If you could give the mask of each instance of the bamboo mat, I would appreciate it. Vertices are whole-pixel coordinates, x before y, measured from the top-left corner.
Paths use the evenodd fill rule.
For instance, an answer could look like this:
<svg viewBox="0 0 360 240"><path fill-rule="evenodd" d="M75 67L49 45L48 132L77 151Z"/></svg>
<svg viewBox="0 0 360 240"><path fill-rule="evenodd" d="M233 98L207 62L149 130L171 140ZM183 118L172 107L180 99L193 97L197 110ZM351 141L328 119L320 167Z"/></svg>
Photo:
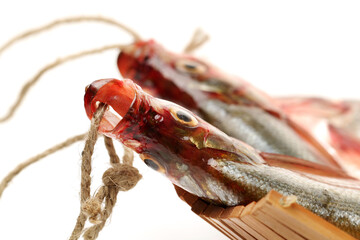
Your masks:
<svg viewBox="0 0 360 240"><path fill-rule="evenodd" d="M237 206L224 208L210 204L178 187L174 186L179 197L187 203L191 207L192 211L232 240L242 239L251 240L259 239L264 240L275 240L279 239L304 240L304 239L313 240L331 239L338 240L356 240L354 238L323 219L298 204L294 203L289 206L285 206L281 204L284 198L281 194L272 190L263 198L257 202L253 202L245 206Z"/></svg>

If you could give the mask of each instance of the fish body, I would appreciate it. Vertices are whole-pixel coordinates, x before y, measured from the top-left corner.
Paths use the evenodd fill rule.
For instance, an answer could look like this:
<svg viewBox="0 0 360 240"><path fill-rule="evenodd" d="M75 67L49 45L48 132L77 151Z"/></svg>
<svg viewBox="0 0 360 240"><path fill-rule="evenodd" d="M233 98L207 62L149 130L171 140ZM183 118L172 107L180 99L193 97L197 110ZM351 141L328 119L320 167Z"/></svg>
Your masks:
<svg viewBox="0 0 360 240"><path fill-rule="evenodd" d="M85 108L89 119L96 110L98 102L106 103L112 111L108 110L100 123L99 131L108 136L118 140L138 153L145 163L153 169L165 175L171 182L193 194L215 204L230 206L248 203L262 199L272 188L284 195L297 195L298 203L352 235L360 238L360 182L349 177L340 170L315 163L282 155L264 153L237 139L233 138L205 121L190 111L174 103L152 97L130 80L105 79L96 81L88 87L85 96Z"/></svg>
<svg viewBox="0 0 360 240"><path fill-rule="evenodd" d="M229 135L247 143L260 151L287 155L315 162L339 167L339 165L317 140L313 138L310 134L288 118L277 106L269 96L243 80L223 73L212 66L191 56L171 53L155 42L151 40L136 43L121 52L118 58L118 66L121 73L124 77L133 79L147 91L153 95L175 102L195 112L204 119Z"/></svg>

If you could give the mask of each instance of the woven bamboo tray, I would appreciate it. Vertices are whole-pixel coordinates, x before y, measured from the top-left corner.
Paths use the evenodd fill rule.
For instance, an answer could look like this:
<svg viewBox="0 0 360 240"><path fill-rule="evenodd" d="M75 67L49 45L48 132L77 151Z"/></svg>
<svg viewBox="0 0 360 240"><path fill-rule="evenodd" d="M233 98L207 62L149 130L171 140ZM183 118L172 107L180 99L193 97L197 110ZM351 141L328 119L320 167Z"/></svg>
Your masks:
<svg viewBox="0 0 360 240"><path fill-rule="evenodd" d="M175 187L178 196L190 206L192 211L232 240L241 239L252 240L256 239L269 240L283 239L300 240L308 239L311 240L332 239L337 240L356 240L354 238L323 219L298 204L294 203L289 206L285 206L280 203L285 199L282 195L273 190L258 202L253 202L245 206L237 206L224 208L210 204L178 187Z"/></svg>

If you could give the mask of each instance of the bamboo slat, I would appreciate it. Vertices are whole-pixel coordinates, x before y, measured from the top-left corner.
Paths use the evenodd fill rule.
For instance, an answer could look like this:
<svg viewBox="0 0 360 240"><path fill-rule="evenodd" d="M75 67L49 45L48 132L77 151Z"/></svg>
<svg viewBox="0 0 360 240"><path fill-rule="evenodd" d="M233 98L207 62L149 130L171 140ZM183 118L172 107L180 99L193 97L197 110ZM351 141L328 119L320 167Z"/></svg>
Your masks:
<svg viewBox="0 0 360 240"><path fill-rule="evenodd" d="M253 202L245 206L228 207L224 208L208 203L178 187L175 187L178 196L190 206L192 211L225 235L230 239L235 240L240 239L253 240L257 239L268 240L284 239L299 240L320 240L324 239L339 240L357 240L325 220L296 203L293 203L288 206L283 205L284 196L275 191L271 191L263 198L257 202Z"/></svg>

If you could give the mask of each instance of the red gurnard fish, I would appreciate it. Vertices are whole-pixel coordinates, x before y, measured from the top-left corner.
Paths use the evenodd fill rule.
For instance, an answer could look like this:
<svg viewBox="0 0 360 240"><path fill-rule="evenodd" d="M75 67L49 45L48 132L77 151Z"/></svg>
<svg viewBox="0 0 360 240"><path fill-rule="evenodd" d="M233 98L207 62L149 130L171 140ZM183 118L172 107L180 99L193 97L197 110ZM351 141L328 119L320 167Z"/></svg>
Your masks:
<svg viewBox="0 0 360 240"><path fill-rule="evenodd" d="M201 117L227 134L240 140L263 152L267 152L287 155L327 165L339 166L335 160L314 137L283 114L267 95L241 79L226 75L210 65L189 55L171 53L155 42L151 40L137 42L124 49L118 57L118 66L122 75L127 78L133 79L147 91L157 96L177 103L200 115Z"/></svg>
<svg viewBox="0 0 360 240"><path fill-rule="evenodd" d="M298 203L342 229L355 237L360 237L360 182L347 176L339 170L312 162L287 156L260 152L247 144L226 134L186 109L174 103L156 98L146 93L138 86L130 80L103 79L96 81L87 87L85 95L85 107L87 115L91 119L100 102L109 105L100 123L99 130L102 134L118 140L138 153L146 165L159 172L164 174L171 182L187 191L215 204L231 206L257 201L273 189L284 195L296 195Z"/></svg>

